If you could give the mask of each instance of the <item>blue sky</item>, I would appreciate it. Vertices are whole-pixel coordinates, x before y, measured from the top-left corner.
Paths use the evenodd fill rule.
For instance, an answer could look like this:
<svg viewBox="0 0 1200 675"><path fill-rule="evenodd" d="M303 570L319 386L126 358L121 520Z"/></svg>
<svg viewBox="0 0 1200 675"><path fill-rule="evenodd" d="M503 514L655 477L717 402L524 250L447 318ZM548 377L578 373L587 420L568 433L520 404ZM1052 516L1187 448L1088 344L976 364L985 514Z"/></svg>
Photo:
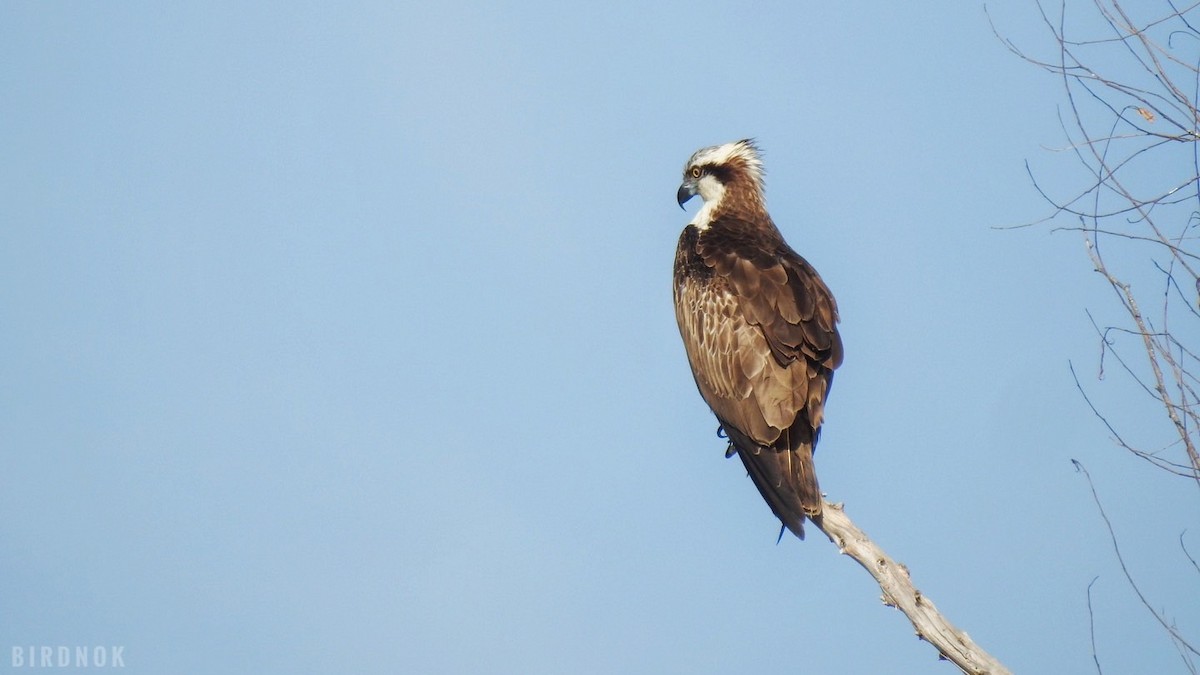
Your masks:
<svg viewBox="0 0 1200 675"><path fill-rule="evenodd" d="M1083 308L1105 317L1111 301L1073 233L997 229L1046 214L1023 168L1027 159L1053 184L1070 185L1077 168L1060 153L1059 83L1010 55L992 35L981 4L946 1L926 3L765 3L749 10L715 2L562 4L314 3L5 3L0 8L0 492L0 649L23 645L122 645L129 673L519 673L950 672L896 611L881 606L873 580L817 533L776 543L777 523L715 434L716 424L693 386L671 311L670 275L676 236L688 218L673 202L683 162L698 147L754 135L766 152L768 206L790 242L818 268L839 299L847 358L833 389L817 463L823 489L900 562L944 612L1016 672L1093 673L1085 592L1092 579L1099 658L1114 673L1177 670L1179 657L1125 584L1075 458L1087 463L1144 591L1196 636L1200 607L1177 537L1195 523L1196 491L1117 451L1076 391L1066 364L1074 361L1099 403L1139 411L1117 384L1096 382L1097 343ZM990 8L1000 30L1032 51L1053 52L1034 5Z"/></svg>

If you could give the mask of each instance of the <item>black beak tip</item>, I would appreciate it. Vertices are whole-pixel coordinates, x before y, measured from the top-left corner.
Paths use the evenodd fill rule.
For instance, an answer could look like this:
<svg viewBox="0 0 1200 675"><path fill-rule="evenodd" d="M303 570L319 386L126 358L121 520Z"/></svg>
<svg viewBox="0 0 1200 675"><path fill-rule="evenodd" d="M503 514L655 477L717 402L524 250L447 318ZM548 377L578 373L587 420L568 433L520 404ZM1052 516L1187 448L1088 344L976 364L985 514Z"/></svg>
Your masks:
<svg viewBox="0 0 1200 675"><path fill-rule="evenodd" d="M684 205L694 194L685 186L681 186L677 193L677 203L679 204L680 208L685 210Z"/></svg>

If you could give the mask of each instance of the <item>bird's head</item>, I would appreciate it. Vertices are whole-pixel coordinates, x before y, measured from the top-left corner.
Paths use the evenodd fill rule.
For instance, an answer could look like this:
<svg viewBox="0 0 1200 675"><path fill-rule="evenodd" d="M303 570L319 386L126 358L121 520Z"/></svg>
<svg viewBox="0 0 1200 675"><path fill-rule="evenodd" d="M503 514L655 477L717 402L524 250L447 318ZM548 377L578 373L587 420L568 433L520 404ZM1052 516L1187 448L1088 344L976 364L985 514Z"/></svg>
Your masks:
<svg viewBox="0 0 1200 675"><path fill-rule="evenodd" d="M761 206L762 196L763 168L758 149L752 138L704 148L695 152L685 165L682 183L677 192L677 201L681 208L692 197L698 195L703 199L708 210L713 211L729 192L736 191L741 199L749 199Z"/></svg>

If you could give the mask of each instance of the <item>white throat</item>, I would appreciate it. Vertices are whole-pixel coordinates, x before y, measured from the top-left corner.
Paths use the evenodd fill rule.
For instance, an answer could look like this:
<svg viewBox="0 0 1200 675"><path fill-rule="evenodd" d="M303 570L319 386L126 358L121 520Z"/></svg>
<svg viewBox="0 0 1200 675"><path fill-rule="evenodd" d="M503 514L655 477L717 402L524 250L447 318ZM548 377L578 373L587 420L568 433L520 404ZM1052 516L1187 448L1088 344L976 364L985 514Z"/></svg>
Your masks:
<svg viewBox="0 0 1200 675"><path fill-rule="evenodd" d="M713 214L719 206L727 190L716 178L707 175L701 178L697 185L697 191L704 203L689 224L702 231L707 230L711 224Z"/></svg>

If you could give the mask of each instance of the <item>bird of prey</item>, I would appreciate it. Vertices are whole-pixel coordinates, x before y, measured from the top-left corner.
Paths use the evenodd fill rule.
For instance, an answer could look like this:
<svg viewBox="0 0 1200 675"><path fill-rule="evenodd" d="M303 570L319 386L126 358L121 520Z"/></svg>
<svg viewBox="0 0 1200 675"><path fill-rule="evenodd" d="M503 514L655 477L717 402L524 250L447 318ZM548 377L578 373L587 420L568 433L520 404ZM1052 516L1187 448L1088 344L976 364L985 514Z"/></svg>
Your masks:
<svg viewBox="0 0 1200 675"><path fill-rule="evenodd" d="M698 390L717 418L729 442L727 457L736 451L757 488L783 526L803 540L803 519L820 517L822 500L812 459L834 373L844 355L837 328L838 312L834 296L813 267L787 244L765 208L762 161L756 144L750 139L700 149L687 161L677 199L680 206L697 194L705 202L680 235L674 266L674 301L677 321Z"/></svg>

